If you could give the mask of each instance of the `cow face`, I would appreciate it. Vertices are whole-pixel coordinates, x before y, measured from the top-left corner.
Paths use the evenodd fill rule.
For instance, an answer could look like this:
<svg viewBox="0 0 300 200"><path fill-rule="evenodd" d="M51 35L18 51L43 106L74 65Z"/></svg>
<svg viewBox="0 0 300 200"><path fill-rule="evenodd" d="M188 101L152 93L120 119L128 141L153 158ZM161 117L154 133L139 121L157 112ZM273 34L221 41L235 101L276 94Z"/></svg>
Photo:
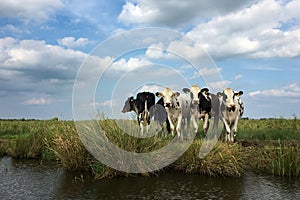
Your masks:
<svg viewBox="0 0 300 200"><path fill-rule="evenodd" d="M230 88L226 88L223 92L224 93L218 93L218 96L222 98L222 100L227 108L231 111L235 111L236 107L239 103L239 98L243 93L243 91L235 92Z"/></svg>
<svg viewBox="0 0 300 200"><path fill-rule="evenodd" d="M174 99L176 100L177 98L177 97L181 94L177 92L173 92L170 88L165 88L162 92L158 92L157 91L156 96L160 98L161 96L163 99L164 103L164 107L168 108L170 107L174 107L177 106L173 104L177 101L173 101L175 100Z"/></svg>
<svg viewBox="0 0 300 200"><path fill-rule="evenodd" d="M198 105L200 100L199 99L199 94L201 91L200 87L196 85L194 85L190 88L192 89L185 88L184 87L183 92L188 93L190 93L191 101L192 105L196 106Z"/></svg>
<svg viewBox="0 0 300 200"><path fill-rule="evenodd" d="M123 113L129 112L134 110L134 97L132 96L133 97L129 97L125 102L124 106L122 110Z"/></svg>

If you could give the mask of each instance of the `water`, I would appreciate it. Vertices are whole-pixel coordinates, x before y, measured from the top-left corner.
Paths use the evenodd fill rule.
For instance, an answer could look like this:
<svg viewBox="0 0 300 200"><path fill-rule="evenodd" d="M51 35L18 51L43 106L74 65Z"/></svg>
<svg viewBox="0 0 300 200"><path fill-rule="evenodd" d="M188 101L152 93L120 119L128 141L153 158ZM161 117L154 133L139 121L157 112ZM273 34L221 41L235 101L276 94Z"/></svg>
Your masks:
<svg viewBox="0 0 300 200"><path fill-rule="evenodd" d="M112 199L273 199L300 199L300 179L292 179L268 176L264 176L253 174L249 174L241 178L225 178L217 177L215 178L197 175L189 175L177 173L169 173L154 177L121 177L99 180L94 180L90 174L85 172L75 172L65 171L54 166L48 165L41 165L39 161L31 160L15 160L8 157L0 158L0 200L13 199Z"/></svg>

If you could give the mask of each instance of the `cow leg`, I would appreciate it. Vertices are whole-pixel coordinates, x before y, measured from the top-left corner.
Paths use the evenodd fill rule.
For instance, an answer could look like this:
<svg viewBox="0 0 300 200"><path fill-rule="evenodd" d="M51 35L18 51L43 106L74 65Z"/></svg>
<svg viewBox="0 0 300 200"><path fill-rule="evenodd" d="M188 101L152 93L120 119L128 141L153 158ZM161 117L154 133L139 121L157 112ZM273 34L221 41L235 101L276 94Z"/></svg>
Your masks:
<svg viewBox="0 0 300 200"><path fill-rule="evenodd" d="M173 122L172 122L170 117L168 115L169 126L170 124L170 131L173 138L174 135L174 127L175 129Z"/></svg>
<svg viewBox="0 0 300 200"><path fill-rule="evenodd" d="M144 123L140 122L140 130L142 136L143 134L143 124Z"/></svg>
<svg viewBox="0 0 300 200"><path fill-rule="evenodd" d="M206 134L208 130L209 124L208 119L209 121L209 115L207 114L205 114L203 128L205 134Z"/></svg>
<svg viewBox="0 0 300 200"><path fill-rule="evenodd" d="M239 118L239 116L237 116L234 122L233 128L232 131L233 136L232 137L232 142L234 142L236 137L237 129Z"/></svg>
<svg viewBox="0 0 300 200"><path fill-rule="evenodd" d="M166 121L166 127L167 131L166 135L170 133L171 132L170 127L170 123L168 119Z"/></svg>
<svg viewBox="0 0 300 200"><path fill-rule="evenodd" d="M198 121L196 116L194 115L192 115L192 121L194 129L194 133L197 134L198 130Z"/></svg>
<svg viewBox="0 0 300 200"><path fill-rule="evenodd" d="M225 119L223 117L222 120L224 124L226 132L225 139L225 141L230 141L230 137L231 129L229 125Z"/></svg>
<svg viewBox="0 0 300 200"><path fill-rule="evenodd" d="M180 138L182 136L181 131L182 116L182 115L181 113L178 117L177 124L177 128L176 129L178 138Z"/></svg>

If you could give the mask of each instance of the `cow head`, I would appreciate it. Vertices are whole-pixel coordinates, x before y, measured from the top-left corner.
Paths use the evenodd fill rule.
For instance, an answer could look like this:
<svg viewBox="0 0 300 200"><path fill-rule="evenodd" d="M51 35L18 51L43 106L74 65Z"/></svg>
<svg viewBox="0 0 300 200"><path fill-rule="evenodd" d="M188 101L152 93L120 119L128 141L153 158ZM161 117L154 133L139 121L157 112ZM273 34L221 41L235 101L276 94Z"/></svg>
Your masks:
<svg viewBox="0 0 300 200"><path fill-rule="evenodd" d="M132 111L134 111L134 97L132 96L130 97L126 100L122 110L123 114L124 113Z"/></svg>
<svg viewBox="0 0 300 200"><path fill-rule="evenodd" d="M221 99L229 111L235 111L237 105L239 105L239 98L243 93L243 91L235 92L230 88L226 88L223 92L224 93L218 93L218 95Z"/></svg>
<svg viewBox="0 0 300 200"><path fill-rule="evenodd" d="M160 98L161 96L163 99L164 103L164 107L168 108L172 107L176 107L178 105L175 105L177 98L180 94L179 92L175 92L171 90L171 89L167 87L168 88L165 88L162 92L158 92L157 91L156 96Z"/></svg>
<svg viewBox="0 0 300 200"><path fill-rule="evenodd" d="M188 88L183 88L183 92L188 93L190 93L191 101L192 105L196 106L198 105L200 100L199 99L199 94L201 91L200 87L196 85L193 85L190 89Z"/></svg>

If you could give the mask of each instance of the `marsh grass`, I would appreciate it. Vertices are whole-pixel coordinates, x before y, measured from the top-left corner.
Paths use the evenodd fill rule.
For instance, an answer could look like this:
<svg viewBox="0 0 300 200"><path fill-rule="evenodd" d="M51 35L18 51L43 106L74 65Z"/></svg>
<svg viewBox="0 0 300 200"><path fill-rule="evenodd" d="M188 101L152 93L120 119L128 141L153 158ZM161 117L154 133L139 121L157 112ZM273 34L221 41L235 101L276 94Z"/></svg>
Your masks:
<svg viewBox="0 0 300 200"><path fill-rule="evenodd" d="M116 145L120 148L130 152L139 153L145 153L153 151L159 149L171 141L172 137L163 137L159 134L151 134L150 137L134 137L140 135L139 129L137 129L131 125L131 122L125 122L124 129L120 129L115 120L100 120L99 124L104 132L109 141ZM148 131L152 133L153 130ZM130 135L126 133L129 131ZM146 134L148 133L143 133Z"/></svg>
<svg viewBox="0 0 300 200"><path fill-rule="evenodd" d="M246 169L246 165L245 160L246 157L242 148L239 144L230 144L219 142L216 145L213 149L205 158L201 159L198 157L200 148L203 142L202 140L195 140L188 150L183 155L179 160L175 162L175 168L181 171L188 173L194 173L212 176L227 176L236 177L240 176L244 173Z"/></svg>
<svg viewBox="0 0 300 200"><path fill-rule="evenodd" d="M239 139L248 140L260 140L258 141L267 140L265 141L272 140L300 140L300 119L264 119L240 120L238 127L237 137L238 141Z"/></svg>
<svg viewBox="0 0 300 200"><path fill-rule="evenodd" d="M271 156L271 158L272 174L277 176L298 177L300 177L300 150L298 145L296 146L288 146L284 144L286 143L280 143L279 147L273 147L273 156Z"/></svg>
<svg viewBox="0 0 300 200"><path fill-rule="evenodd" d="M203 174L211 176L240 176L249 170L260 173L269 173L277 176L300 177L300 120L296 119L291 120L281 119L267 119L263 120L241 120L239 124L238 134L237 132L238 141L246 141L247 145L240 142L233 144L218 142L212 151L203 159L198 158L200 146L203 142L203 133L199 131L197 137L187 151L176 161L168 167L168 170L177 170L187 173L192 173ZM82 169L91 170L96 178L100 178L119 176L130 176L130 174L115 170L101 163L94 158L82 143L82 138L79 137L74 122L70 121L47 120L41 121L0 121L0 156L7 155L18 158L40 158L43 160L58 162L62 167L69 170ZM132 131L130 135L120 128L115 120L104 119L98 122L103 132L96 133L93 137L89 138L90 150L100 150L95 147L99 138L99 134L105 134L108 140L120 148L130 152L139 153L145 153L160 149L172 140L171 136L163 137L164 133L154 134L149 137L143 138L135 137L139 134L138 129L132 128L132 124L123 121L126 130ZM161 173L162 171L152 173L154 174ZM144 173L146 176L151 174Z"/></svg>

